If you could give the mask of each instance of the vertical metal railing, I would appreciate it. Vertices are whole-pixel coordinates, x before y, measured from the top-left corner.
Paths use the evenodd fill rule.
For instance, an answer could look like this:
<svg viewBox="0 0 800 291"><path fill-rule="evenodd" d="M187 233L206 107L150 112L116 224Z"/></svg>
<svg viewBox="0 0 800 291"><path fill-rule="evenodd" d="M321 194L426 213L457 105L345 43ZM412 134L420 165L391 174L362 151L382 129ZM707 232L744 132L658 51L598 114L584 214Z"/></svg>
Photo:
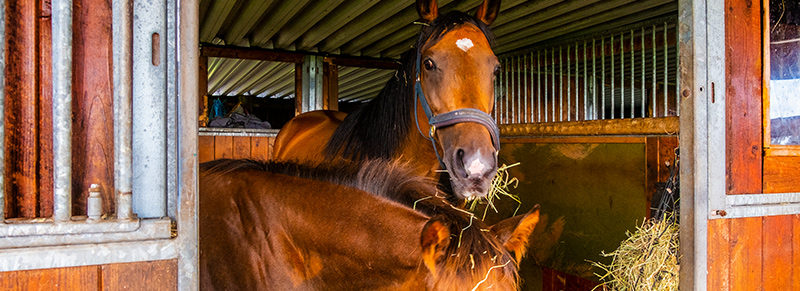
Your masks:
<svg viewBox="0 0 800 291"><path fill-rule="evenodd" d="M498 100L503 100L502 107L497 105L495 115L500 123L562 122L586 120L655 117L677 115L680 100L677 96L677 50L674 43L670 44L670 33L675 32L675 20L665 19L624 28L601 35L545 46L534 50L500 56L503 72L498 80Z"/></svg>
<svg viewBox="0 0 800 291"><path fill-rule="evenodd" d="M120 0L114 0L112 5L113 9L112 23L113 33L113 60L114 66L113 70L114 82L114 142L115 158L114 165L116 197L116 211L118 220L128 220L133 218L132 205L132 109L132 93L133 71L132 64L133 60L132 27L132 1Z"/></svg>
<svg viewBox="0 0 800 291"><path fill-rule="evenodd" d="M71 147L72 123L72 0L52 0L52 63L53 113L53 147L54 195L54 221L59 222L67 222L71 220L72 200L72 183L71 179L72 171L71 163L72 157Z"/></svg>

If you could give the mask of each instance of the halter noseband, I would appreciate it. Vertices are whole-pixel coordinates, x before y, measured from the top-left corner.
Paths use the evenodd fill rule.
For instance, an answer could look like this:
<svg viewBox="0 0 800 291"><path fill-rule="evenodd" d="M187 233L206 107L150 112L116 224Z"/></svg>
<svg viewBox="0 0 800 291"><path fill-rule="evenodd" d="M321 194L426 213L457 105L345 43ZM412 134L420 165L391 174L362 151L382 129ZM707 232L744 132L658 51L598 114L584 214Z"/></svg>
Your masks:
<svg viewBox="0 0 800 291"><path fill-rule="evenodd" d="M419 127L415 103L415 119L418 130L424 137L432 142L434 150L442 168L446 169L438 152L434 139L435 129L442 128L459 123L468 122L478 123L486 128L490 133L496 153L500 151L499 130L494 119L488 114L480 110L472 108L463 108L440 114L434 115L421 87L420 71L421 61L422 41L416 50L415 102L420 102L426 115L431 129L427 137ZM419 36L421 41L422 35ZM494 157L497 158L497 153Z"/></svg>

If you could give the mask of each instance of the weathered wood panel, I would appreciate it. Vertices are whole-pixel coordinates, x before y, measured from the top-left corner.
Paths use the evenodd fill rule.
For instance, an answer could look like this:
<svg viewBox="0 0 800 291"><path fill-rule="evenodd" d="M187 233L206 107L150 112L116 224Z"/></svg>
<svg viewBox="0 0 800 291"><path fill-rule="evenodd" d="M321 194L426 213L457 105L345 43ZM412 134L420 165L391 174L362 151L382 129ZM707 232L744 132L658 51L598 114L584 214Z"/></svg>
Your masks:
<svg viewBox="0 0 800 291"><path fill-rule="evenodd" d="M233 158L238 159L251 158L251 136L233 136Z"/></svg>
<svg viewBox="0 0 800 291"><path fill-rule="evenodd" d="M97 290L101 281L98 277L98 266L85 266L78 267L51 269L29 270L24 271L4 272L0 273L0 290Z"/></svg>
<svg viewBox="0 0 800 291"><path fill-rule="evenodd" d="M730 238L730 219L719 219L708 221L708 252L707 256L708 272L708 290L730 290L730 249L728 245Z"/></svg>
<svg viewBox="0 0 800 291"><path fill-rule="evenodd" d="M792 290L792 272L793 267L792 263L793 247L793 216L774 216L770 217L764 217L762 230L763 234L763 269L761 273L763 274L763 290Z"/></svg>
<svg viewBox="0 0 800 291"><path fill-rule="evenodd" d="M105 265L101 267L102 276L103 290L111 291L112 290L165 290L177 290L177 260L166 260L164 261L140 262Z"/></svg>
<svg viewBox="0 0 800 291"><path fill-rule="evenodd" d="M113 185L114 177L114 158L113 133L113 113L112 42L111 23L112 19L111 2L103 0L74 0L73 14L73 110L74 114L72 146L73 162L73 214L86 214L87 190L91 184L99 184L103 192L103 213L112 213L115 209Z"/></svg>
<svg viewBox="0 0 800 291"><path fill-rule="evenodd" d="M209 161L214 160L215 156L215 136L198 136L198 162L201 163Z"/></svg>
<svg viewBox="0 0 800 291"><path fill-rule="evenodd" d="M728 143L726 157L727 194L733 194L761 193L762 159L762 119L761 88L762 84L761 75L762 66L761 45L761 7L759 2L726 0L725 33L726 48L726 105L728 109L726 116L726 134Z"/></svg>
<svg viewBox="0 0 800 291"><path fill-rule="evenodd" d="M214 136L214 158L216 159L229 158L233 158L233 138L230 136Z"/></svg>
<svg viewBox="0 0 800 291"><path fill-rule="evenodd" d="M40 40L39 47L39 58L40 82L39 86L40 122L39 142L41 154L39 160L39 191L43 194L39 196L39 217L50 217L53 213L53 196L48 194L54 192L53 181L53 157L51 153L53 152L52 103L52 41L51 13L50 0L43 0L39 1L42 6L40 14L39 23Z"/></svg>
<svg viewBox="0 0 800 291"><path fill-rule="evenodd" d="M765 156L763 162L763 193L777 193L800 192L800 157L796 156Z"/></svg>
<svg viewBox="0 0 800 291"><path fill-rule="evenodd" d="M251 158L258 160L268 160L272 158L272 145L274 141L274 137L251 137Z"/></svg>
<svg viewBox="0 0 800 291"><path fill-rule="evenodd" d="M38 189L37 164L39 157L38 133L39 129L38 94L39 90L38 33L38 6L40 2L36 0L25 0L21 1L7 1L5 9L6 13L6 80L5 89L6 99L5 103L6 145L5 173L7 200L5 213L7 217L36 217L38 213Z"/></svg>

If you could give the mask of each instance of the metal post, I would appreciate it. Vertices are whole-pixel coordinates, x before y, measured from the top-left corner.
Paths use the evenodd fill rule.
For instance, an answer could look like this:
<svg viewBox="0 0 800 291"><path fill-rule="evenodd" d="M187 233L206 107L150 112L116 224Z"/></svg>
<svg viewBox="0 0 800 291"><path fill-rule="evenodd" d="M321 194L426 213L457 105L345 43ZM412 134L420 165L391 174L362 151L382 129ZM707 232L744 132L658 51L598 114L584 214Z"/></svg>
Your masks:
<svg viewBox="0 0 800 291"><path fill-rule="evenodd" d="M630 114L630 118L634 118L635 116L634 112L635 108L635 98L634 94L635 94L634 90L635 86L635 61L634 38L634 32L631 28L631 35L630 39L631 49L631 78L630 86L631 94L630 105L631 103Z"/></svg>
<svg viewBox="0 0 800 291"><path fill-rule="evenodd" d="M323 97L323 57L321 56L308 55L304 57L302 77L303 92L302 101L302 112L306 112L323 109L324 98Z"/></svg>
<svg viewBox="0 0 800 291"><path fill-rule="evenodd" d="M596 73L596 41L594 38L592 41L592 85L591 83L592 91L592 112L591 119L597 119L597 98Z"/></svg>
<svg viewBox="0 0 800 291"><path fill-rule="evenodd" d="M132 208L139 217L146 218L166 217L167 207L167 126L167 37L166 0L138 1L133 7L133 58L132 71L132 146L135 150L132 154Z"/></svg>
<svg viewBox="0 0 800 291"><path fill-rule="evenodd" d="M572 47L568 44L566 56L567 68L567 77L566 81L567 93L567 121L571 120L571 113L572 109L571 104L571 77L569 76L571 71L570 49ZM563 81L563 77L562 75L562 79Z"/></svg>
<svg viewBox="0 0 800 291"><path fill-rule="evenodd" d="M521 74L521 67L520 56L516 56L516 84L515 82L516 87L516 105L512 113L512 123L520 123L520 102L522 97ZM513 104L512 102L512 107L514 107Z"/></svg>
<svg viewBox="0 0 800 291"><path fill-rule="evenodd" d="M113 69L114 77L114 131L116 206L117 220L128 220L133 217L132 210L132 138L132 77L133 73L132 66L132 1L114 0L112 5L113 9L113 41L114 45L113 60L115 65Z"/></svg>
<svg viewBox="0 0 800 291"><path fill-rule="evenodd" d="M587 47L587 43L584 39L583 48L583 70L584 88L583 92L584 108L584 120L588 120L589 115L588 110L588 81L587 52L586 54Z"/></svg>
<svg viewBox="0 0 800 291"><path fill-rule="evenodd" d="M52 5L52 68L53 104L53 143L54 199L54 221L59 222L65 222L70 220L72 207L72 183L71 179L72 171L71 163L72 153L71 147L72 123L72 0L53 0Z"/></svg>
<svg viewBox="0 0 800 291"><path fill-rule="evenodd" d="M601 119L605 119L605 58L604 60L605 54L605 48L604 41L604 37L601 41L601 86L602 88L600 89L601 93Z"/></svg>
<svg viewBox="0 0 800 291"><path fill-rule="evenodd" d="M537 51L537 60L536 58L537 73L537 122L541 122L542 121L541 117L542 103L542 88L541 84L540 55L540 51Z"/></svg>
<svg viewBox="0 0 800 291"><path fill-rule="evenodd" d="M522 101L522 109L524 120L521 116L521 123L528 123L529 110L527 107L527 102L530 97L531 93L528 88L528 69L529 65L527 57L527 54L523 56L523 66L524 70L523 79L523 87L524 97Z"/></svg>
<svg viewBox="0 0 800 291"><path fill-rule="evenodd" d="M556 120L555 115L556 117L556 112L555 108L556 102L555 79L555 48L551 48L551 78L552 76L551 83L552 107L551 118L554 123Z"/></svg>
<svg viewBox="0 0 800 291"><path fill-rule="evenodd" d="M563 64L563 56L562 51L563 51L561 46L559 46L559 79L558 83L559 89L559 118L558 122L563 121L563 100L564 87Z"/></svg>
<svg viewBox="0 0 800 291"><path fill-rule="evenodd" d="M663 43L664 53L663 57L664 61L664 74L663 79L664 85L663 83L664 91L663 89L664 99L664 117L668 116L668 49L667 28L667 24L665 21L664 26L663 37L664 45Z"/></svg>
<svg viewBox="0 0 800 291"><path fill-rule="evenodd" d="M610 118L613 119L615 118L615 69L614 44L614 37L612 34L611 39L610 45L611 51L611 114Z"/></svg>
<svg viewBox="0 0 800 291"><path fill-rule="evenodd" d="M656 27L657 26L653 25L652 32L652 56L653 60L652 65L652 85L651 89L652 93L652 117L658 117L657 110L657 81L656 83L657 77L657 71L656 66L657 68L656 41Z"/></svg>
<svg viewBox="0 0 800 291"><path fill-rule="evenodd" d="M624 40L624 32L620 32L620 49L621 55L620 59L621 63L620 67L621 69L620 83L621 81L620 92L620 98L621 96L620 105L620 118L625 118L624 101L625 93L624 95L625 85L625 63Z"/></svg>
<svg viewBox="0 0 800 291"><path fill-rule="evenodd" d="M641 116L642 118L646 117L645 111L646 105L646 99L645 78L646 70L645 65L646 61L645 56L645 44L644 40L645 34L645 30L643 26L641 29L641 33L640 37L641 41L641 86Z"/></svg>

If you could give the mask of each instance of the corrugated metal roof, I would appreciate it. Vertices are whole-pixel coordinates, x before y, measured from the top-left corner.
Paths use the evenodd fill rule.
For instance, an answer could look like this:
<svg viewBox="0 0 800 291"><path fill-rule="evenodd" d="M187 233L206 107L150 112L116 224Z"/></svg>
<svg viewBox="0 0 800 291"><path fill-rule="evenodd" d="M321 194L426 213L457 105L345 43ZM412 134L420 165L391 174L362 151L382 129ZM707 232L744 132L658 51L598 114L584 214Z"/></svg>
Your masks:
<svg viewBox="0 0 800 291"><path fill-rule="evenodd" d="M413 0L202 0L200 4L200 42L206 44L356 56L397 58L413 45L419 28L414 22L418 19ZM674 0L504 0L497 20L491 25L498 41L494 51L500 55L554 41L573 38L668 15L677 15L678 3ZM220 58L209 58L209 94L217 96L250 95L279 98L292 98L294 91L294 64ZM391 73L386 70L341 67L339 75L340 101L363 101L375 96ZM452 10L473 11L483 0L439 0L440 13Z"/></svg>

